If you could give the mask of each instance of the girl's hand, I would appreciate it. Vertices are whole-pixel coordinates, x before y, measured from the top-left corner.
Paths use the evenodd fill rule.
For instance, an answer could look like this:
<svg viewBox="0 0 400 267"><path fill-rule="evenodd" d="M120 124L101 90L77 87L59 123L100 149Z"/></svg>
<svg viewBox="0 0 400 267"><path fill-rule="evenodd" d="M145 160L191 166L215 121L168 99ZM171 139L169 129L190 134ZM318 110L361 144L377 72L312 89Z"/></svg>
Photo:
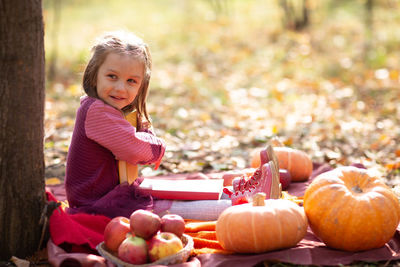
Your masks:
<svg viewBox="0 0 400 267"><path fill-rule="evenodd" d="M138 117L137 122L137 131L140 132L145 132L153 135L156 136L153 128L151 123L145 119L139 119Z"/></svg>
<svg viewBox="0 0 400 267"><path fill-rule="evenodd" d="M142 130L146 130L150 129L151 125L150 122L146 121L148 120L144 120L140 122L140 129Z"/></svg>
<svg viewBox="0 0 400 267"><path fill-rule="evenodd" d="M152 129L151 123L144 118L142 117L137 117L137 129L138 127L139 131L143 131L152 130L151 127Z"/></svg>

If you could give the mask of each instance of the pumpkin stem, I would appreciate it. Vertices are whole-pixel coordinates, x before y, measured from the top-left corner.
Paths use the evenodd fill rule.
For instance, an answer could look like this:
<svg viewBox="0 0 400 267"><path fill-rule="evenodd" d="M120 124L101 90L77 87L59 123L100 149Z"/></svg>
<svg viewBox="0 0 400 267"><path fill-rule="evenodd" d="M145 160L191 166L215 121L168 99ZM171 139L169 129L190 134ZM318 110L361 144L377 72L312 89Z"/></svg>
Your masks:
<svg viewBox="0 0 400 267"><path fill-rule="evenodd" d="M256 193L253 197L252 204L253 202L253 206L265 206L265 203L266 195L267 194L259 192L261 193Z"/></svg>
<svg viewBox="0 0 400 267"><path fill-rule="evenodd" d="M363 192L361 188L357 185L353 187L352 186L352 191L356 192L357 193L362 193Z"/></svg>

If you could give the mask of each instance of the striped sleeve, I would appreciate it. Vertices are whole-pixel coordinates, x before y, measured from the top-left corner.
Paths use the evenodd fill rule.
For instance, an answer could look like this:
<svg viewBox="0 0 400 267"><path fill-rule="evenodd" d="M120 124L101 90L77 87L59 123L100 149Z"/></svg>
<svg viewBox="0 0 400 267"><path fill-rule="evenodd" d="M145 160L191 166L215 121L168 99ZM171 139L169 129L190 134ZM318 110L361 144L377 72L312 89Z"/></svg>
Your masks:
<svg viewBox="0 0 400 267"><path fill-rule="evenodd" d="M147 132L136 132L136 128L131 126L129 122L125 120L121 112L114 108L100 101L95 101L89 108L87 114L85 124L85 130L87 137L93 140L109 150L114 154L117 160L124 160L132 164L146 164L157 163L158 166L165 151L165 144L163 140Z"/></svg>

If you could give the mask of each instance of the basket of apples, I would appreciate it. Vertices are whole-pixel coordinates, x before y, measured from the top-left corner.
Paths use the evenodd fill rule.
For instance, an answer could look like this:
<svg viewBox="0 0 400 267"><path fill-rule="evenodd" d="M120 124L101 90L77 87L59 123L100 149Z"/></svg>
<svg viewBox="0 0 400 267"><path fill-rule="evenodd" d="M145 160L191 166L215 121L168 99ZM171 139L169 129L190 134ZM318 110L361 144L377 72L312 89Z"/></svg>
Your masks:
<svg viewBox="0 0 400 267"><path fill-rule="evenodd" d="M166 265L182 263L187 261L193 248L193 239L184 233L185 227L185 222L181 216L174 214L167 214L161 217L147 210L137 210L131 214L130 218L120 217L113 218L107 225L104 232L104 242L102 242L96 247L100 255L109 260L118 266L124 267L162 265Z"/></svg>

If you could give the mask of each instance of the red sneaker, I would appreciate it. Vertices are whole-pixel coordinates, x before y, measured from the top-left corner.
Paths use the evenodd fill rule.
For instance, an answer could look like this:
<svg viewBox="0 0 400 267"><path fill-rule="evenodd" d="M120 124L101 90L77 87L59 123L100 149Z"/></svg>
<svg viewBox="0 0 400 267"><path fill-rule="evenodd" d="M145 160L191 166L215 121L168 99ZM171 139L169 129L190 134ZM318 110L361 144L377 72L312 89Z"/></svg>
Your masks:
<svg viewBox="0 0 400 267"><path fill-rule="evenodd" d="M258 168L250 179L246 176L245 175L241 177L236 178L232 181L233 191L234 192L242 191L248 189L248 186L251 186L260 179L261 171L261 167L265 164L271 161L273 161L276 168L276 172L278 173L278 178L279 176L279 169L278 160L275 154L271 145L268 145L264 150L260 151L260 167ZM267 197L268 199L268 195L267 193ZM279 178L278 181L279 183Z"/></svg>
<svg viewBox="0 0 400 267"><path fill-rule="evenodd" d="M234 187L234 192L230 192L227 188L224 188L224 192L228 194L232 201L232 205L236 205L251 202L252 198L256 193L261 192L265 193L267 199L271 198L278 199L281 193L280 190L279 173L273 161L271 161L261 166L261 168L257 169L253 175L246 181L240 177L241 180L236 183L236 191Z"/></svg>

